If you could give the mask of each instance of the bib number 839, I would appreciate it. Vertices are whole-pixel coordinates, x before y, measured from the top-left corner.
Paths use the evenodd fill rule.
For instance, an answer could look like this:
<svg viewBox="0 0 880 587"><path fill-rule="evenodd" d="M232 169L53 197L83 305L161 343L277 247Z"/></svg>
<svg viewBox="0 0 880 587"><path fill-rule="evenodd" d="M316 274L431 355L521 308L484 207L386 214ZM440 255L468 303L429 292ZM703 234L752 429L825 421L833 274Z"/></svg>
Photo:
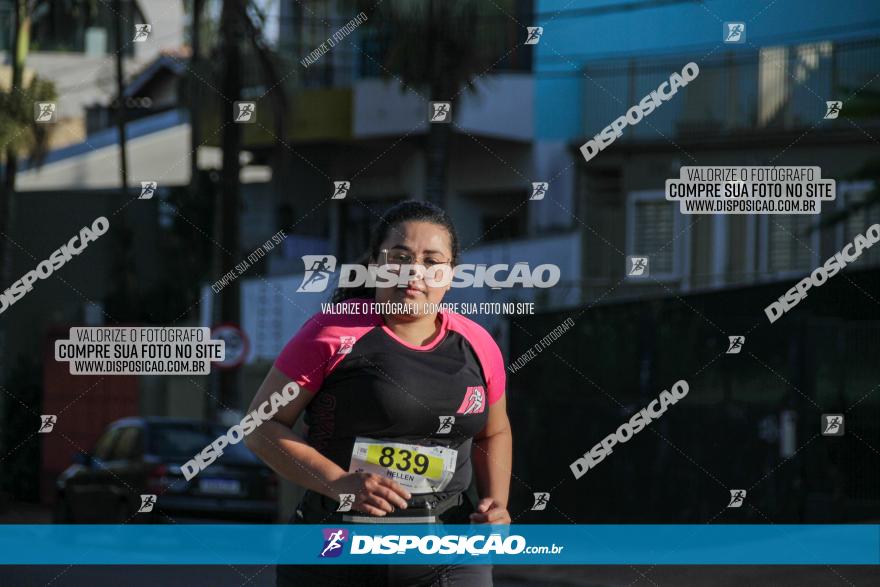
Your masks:
<svg viewBox="0 0 880 587"><path fill-rule="evenodd" d="M367 461L386 468L391 468L433 478L440 478L442 471L442 460L419 452L403 448L397 449L392 446L380 446L374 445L369 447Z"/></svg>

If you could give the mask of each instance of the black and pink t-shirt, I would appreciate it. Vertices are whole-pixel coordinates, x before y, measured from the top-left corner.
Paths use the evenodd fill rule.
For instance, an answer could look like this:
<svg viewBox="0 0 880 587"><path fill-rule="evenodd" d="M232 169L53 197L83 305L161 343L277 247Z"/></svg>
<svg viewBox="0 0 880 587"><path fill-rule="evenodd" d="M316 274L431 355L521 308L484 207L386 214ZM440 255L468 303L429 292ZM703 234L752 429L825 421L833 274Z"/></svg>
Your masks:
<svg viewBox="0 0 880 587"><path fill-rule="evenodd" d="M489 407L505 394L505 371L500 350L487 331L471 320L453 312L441 312L440 332L428 345L413 346L398 337L385 325L381 315L370 312L369 299L352 299L345 304L359 304L364 314L319 313L311 317L286 345L275 362L277 368L301 387L316 395L306 409L307 441L324 455L348 471L355 437L378 438L426 446L444 446L458 451L454 476L439 497L455 494L468 488L472 473L470 454L473 437L485 427Z"/></svg>

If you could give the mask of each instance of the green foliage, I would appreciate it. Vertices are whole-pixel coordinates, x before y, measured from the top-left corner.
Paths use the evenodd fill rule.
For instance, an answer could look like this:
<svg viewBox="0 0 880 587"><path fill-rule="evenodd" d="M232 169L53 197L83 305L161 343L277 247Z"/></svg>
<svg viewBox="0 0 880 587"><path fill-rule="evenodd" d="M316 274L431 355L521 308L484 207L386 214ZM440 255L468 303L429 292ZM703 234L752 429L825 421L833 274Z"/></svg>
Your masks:
<svg viewBox="0 0 880 587"><path fill-rule="evenodd" d="M24 88L0 89L0 149L5 153L8 148L18 153L26 154L38 163L42 161L47 153L50 125L36 123L34 115L34 103L57 100L57 92L53 82L35 76Z"/></svg>
<svg viewBox="0 0 880 587"><path fill-rule="evenodd" d="M430 89L436 100L441 96L451 97L498 61L505 54L502 50L507 30L505 21L498 18L498 6L472 0L386 0L378 4L374 13L369 15L368 25L379 31L381 36L390 39L383 65L386 74L399 77L408 86Z"/></svg>

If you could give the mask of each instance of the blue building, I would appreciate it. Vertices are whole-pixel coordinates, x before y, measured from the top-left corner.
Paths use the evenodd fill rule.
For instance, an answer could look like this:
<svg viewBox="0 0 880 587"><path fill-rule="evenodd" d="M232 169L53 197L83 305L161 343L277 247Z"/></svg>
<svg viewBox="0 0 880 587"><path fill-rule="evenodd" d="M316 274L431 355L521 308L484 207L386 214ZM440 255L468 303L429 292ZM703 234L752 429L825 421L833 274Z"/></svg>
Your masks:
<svg viewBox="0 0 880 587"><path fill-rule="evenodd" d="M880 218L877 205L864 208L828 229L810 231L818 218L812 215L684 216L664 198L664 180L676 177L682 165L818 165L826 178L837 179L837 200L823 210L822 218L864 199L874 184L860 173L877 141L880 112L878 65L880 54L880 5L871 1L797 3L795 14L791 3L756 0L691 2L668 0L577 2L543 0L536 3L535 23L544 29L535 57L535 125L534 156L538 174L551 180L551 202L534 202L539 225L566 226L582 230L584 300L596 299L624 277L625 255L651 256L652 285L623 284L610 297L655 291L717 288L783 278L816 266L855 234ZM635 126L627 127L615 142L587 161L577 149L689 62L698 63L700 76ZM744 24L744 33L738 43L725 43L725 26L727 22ZM823 120L827 100L843 100L843 112L837 120ZM878 251L858 263L878 263Z"/></svg>

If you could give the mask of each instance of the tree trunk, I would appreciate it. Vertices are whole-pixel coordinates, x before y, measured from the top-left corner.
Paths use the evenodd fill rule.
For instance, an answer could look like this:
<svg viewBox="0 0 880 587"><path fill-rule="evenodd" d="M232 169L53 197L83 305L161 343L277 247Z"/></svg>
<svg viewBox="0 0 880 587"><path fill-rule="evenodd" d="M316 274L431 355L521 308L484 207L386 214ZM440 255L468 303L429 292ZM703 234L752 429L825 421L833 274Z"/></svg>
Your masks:
<svg viewBox="0 0 880 587"><path fill-rule="evenodd" d="M12 231L12 220L14 216L14 200L17 165L17 154L13 146L6 149L5 174L0 180L0 252L0 291L9 286L12 279L12 262L9 244L9 236ZM11 76L10 95L21 92L24 64L29 47L30 18L26 0L15 0L13 11L14 34L13 43L13 54L11 62ZM0 381L5 383L7 368L6 359L8 355L6 342L7 330L5 323L0 326Z"/></svg>
<svg viewBox="0 0 880 587"><path fill-rule="evenodd" d="M455 104L452 104L450 116L451 120L447 123L428 122L428 131L425 150L426 164L426 200L445 209L448 177L448 150L455 113ZM443 63L444 57L440 49L435 48L434 32L436 27L442 26L442 5L436 4L434 0L429 0L426 16L428 20L426 28L427 34L426 47L431 48L425 52L426 62L426 71L430 73L430 79L435 80L430 87L430 101L444 101L451 100L452 96L443 80L446 74Z"/></svg>
<svg viewBox="0 0 880 587"><path fill-rule="evenodd" d="M448 170L449 144L451 135L452 123L429 123L426 154L426 196L428 201L445 208Z"/></svg>

